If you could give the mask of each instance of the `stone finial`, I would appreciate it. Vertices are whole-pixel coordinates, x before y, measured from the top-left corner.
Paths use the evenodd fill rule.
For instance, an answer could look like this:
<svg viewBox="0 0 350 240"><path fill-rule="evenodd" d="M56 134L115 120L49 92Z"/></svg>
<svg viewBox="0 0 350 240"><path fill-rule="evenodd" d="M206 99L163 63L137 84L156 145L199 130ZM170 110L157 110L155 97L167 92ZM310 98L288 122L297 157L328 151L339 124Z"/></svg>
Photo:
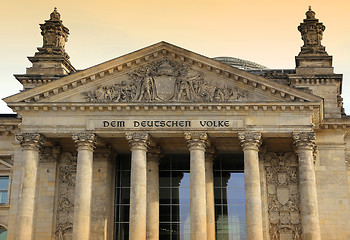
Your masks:
<svg viewBox="0 0 350 240"><path fill-rule="evenodd" d="M126 138L129 142L129 143L131 150L142 150L147 151L149 146L150 141L150 137L148 133L144 132L130 132L132 133L127 133L125 134Z"/></svg>
<svg viewBox="0 0 350 240"><path fill-rule="evenodd" d="M50 20L55 21L60 21L60 15L57 11L57 9L55 6L54 10L50 15Z"/></svg>
<svg viewBox="0 0 350 240"><path fill-rule="evenodd" d="M55 7L55 9L50 15L50 19L46 20L44 24L40 24L41 34L43 37L43 48L38 48L39 52L36 54L44 54L63 55L68 58L69 58L65 51L65 43L67 42L69 33L69 29L65 27L60 19L60 15Z"/></svg>
<svg viewBox="0 0 350 240"><path fill-rule="evenodd" d="M204 150L205 152L206 148L210 145L210 143L208 139L208 134L203 132L186 132L188 133L184 133L185 138L187 141L188 146L190 150Z"/></svg>
<svg viewBox="0 0 350 240"><path fill-rule="evenodd" d="M86 150L90 150L92 151L95 149L97 141L97 137L94 133L84 132L80 132L78 133L71 133L72 138L74 141L76 145L78 150L82 149Z"/></svg>
<svg viewBox="0 0 350 240"><path fill-rule="evenodd" d="M294 145L297 152L301 149L311 150L315 150L316 142L316 134L313 132L296 132L292 134L293 136Z"/></svg>
<svg viewBox="0 0 350 240"><path fill-rule="evenodd" d="M37 152L40 148L40 147L44 145L46 141L46 138L42 135L38 133L21 133L23 134L18 134L17 133L16 138L20 143L23 148L30 150L37 150Z"/></svg>
<svg viewBox="0 0 350 240"><path fill-rule="evenodd" d="M259 132L242 132L238 133L238 138L240 141L243 151L248 150L254 150L258 151L262 143L261 137L261 133Z"/></svg>
<svg viewBox="0 0 350 240"><path fill-rule="evenodd" d="M301 47L301 51L298 55L312 54L310 55L315 54L328 55L326 51L325 52L325 47L321 45L321 41L323 37L323 33L325 29L325 27L322 22L321 24L318 19L315 18L315 12L311 10L311 7L309 7L309 10L305 13L307 18L302 21L304 22L300 24L298 28L301 34L302 40L304 41L304 45Z"/></svg>

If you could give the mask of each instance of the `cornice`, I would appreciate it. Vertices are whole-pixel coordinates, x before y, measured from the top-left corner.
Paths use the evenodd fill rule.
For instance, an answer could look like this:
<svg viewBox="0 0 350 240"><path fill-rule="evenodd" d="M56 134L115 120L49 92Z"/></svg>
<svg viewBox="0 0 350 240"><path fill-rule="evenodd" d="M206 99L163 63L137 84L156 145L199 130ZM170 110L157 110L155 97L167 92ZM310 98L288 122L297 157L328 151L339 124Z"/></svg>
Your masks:
<svg viewBox="0 0 350 240"><path fill-rule="evenodd" d="M59 111L91 111L89 112L98 111L294 111L312 111L319 110L321 106L321 102L274 102L252 103L179 103L175 102L163 103L139 103L141 102L133 103L46 103L48 102L40 103L22 103L9 103L8 105L12 107L16 112L28 112L32 111L34 112L45 111L43 112L52 111L56 112Z"/></svg>
<svg viewBox="0 0 350 240"><path fill-rule="evenodd" d="M178 47L165 42L161 42L151 46L106 62L51 82L46 84L20 93L6 98L3 100L8 103L25 101L26 102L33 102L44 101L50 97L76 88L83 85L102 79L106 76L128 71L133 68L154 60L169 57L178 61L199 67L215 73L220 76L226 77L242 83L248 85L268 91L272 94L277 94L283 98L298 102L303 101L321 101L321 98L313 95L269 80L264 78L233 67Z"/></svg>

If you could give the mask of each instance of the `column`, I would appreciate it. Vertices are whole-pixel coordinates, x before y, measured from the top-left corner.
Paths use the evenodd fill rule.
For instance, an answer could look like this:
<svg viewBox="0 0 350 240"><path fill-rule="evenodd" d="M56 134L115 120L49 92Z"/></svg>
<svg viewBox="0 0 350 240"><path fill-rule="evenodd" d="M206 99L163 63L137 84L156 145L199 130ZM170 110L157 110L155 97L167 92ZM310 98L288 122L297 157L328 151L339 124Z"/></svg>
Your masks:
<svg viewBox="0 0 350 240"><path fill-rule="evenodd" d="M295 149L298 156L299 166L299 187L300 197L301 215L302 235L302 239L307 240L317 240L321 239L320 234L320 229L318 212L318 208L317 195L315 174L313 162L314 158L313 154L315 149L316 137L314 132L301 132L297 133L293 133L293 137Z"/></svg>
<svg viewBox="0 0 350 240"><path fill-rule="evenodd" d="M258 153L261 142L261 133L253 132L245 132L237 134L244 152L244 169L245 191L246 213L246 222L247 240L263 239L262 214L262 209L261 192L260 185L259 162Z"/></svg>
<svg viewBox="0 0 350 240"><path fill-rule="evenodd" d="M207 216L207 240L215 240L215 210L214 195L214 191L213 166L215 154L215 150L213 147L209 147L211 148L208 148L205 157L205 167L206 189L206 200L207 208L206 212Z"/></svg>
<svg viewBox="0 0 350 240"><path fill-rule="evenodd" d="M147 208L146 213L147 211L146 217L147 221L146 222L146 236L147 240L159 240L159 169L160 151L159 147L154 146L149 148L147 155Z"/></svg>
<svg viewBox="0 0 350 240"><path fill-rule="evenodd" d="M185 138L187 141L190 152L190 216L190 222L191 240L202 240L207 238L207 231L206 208L206 188L205 165L205 151L208 144L208 137L206 133L201 133L195 132L193 133L185 133Z"/></svg>
<svg viewBox="0 0 350 240"><path fill-rule="evenodd" d="M93 152L95 148L96 144L96 138L95 134L86 132L79 133L71 133L72 137L75 142L78 154L77 157L77 170L76 175L75 198L74 206L73 227L73 240L89 240L90 236L90 226L91 210L92 188L93 166Z"/></svg>
<svg viewBox="0 0 350 240"><path fill-rule="evenodd" d="M22 148L23 168L23 175L21 183L21 188L19 196L18 210L16 224L16 231L15 235L17 240L29 240L33 239L34 221L35 204L37 185L37 180L39 160L39 148L45 143L45 138L41 135L37 133L24 133L22 134L16 135L16 139L20 142Z"/></svg>
<svg viewBox="0 0 350 240"><path fill-rule="evenodd" d="M147 160L146 156L149 140L149 136L147 133L137 132L131 133L126 133L126 138L129 142L131 150L131 169L130 192L130 209L129 232L129 240L146 240L146 220L147 188L147 164Z"/></svg>

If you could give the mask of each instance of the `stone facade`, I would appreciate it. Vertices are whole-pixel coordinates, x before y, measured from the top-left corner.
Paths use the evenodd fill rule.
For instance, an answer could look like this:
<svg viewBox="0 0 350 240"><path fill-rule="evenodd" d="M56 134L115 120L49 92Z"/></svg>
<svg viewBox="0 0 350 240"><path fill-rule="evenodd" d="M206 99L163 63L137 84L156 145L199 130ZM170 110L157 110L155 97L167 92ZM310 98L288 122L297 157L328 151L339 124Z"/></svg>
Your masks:
<svg viewBox="0 0 350 240"><path fill-rule="evenodd" d="M0 116L0 176L9 176L8 198L0 207L0 225L8 230L8 240L53 239L58 240L81 239L116 239L114 226L116 193L115 195L116 161L118 155L129 155L131 160L130 183L129 240L159 239L159 163L166 154L188 154L190 161L190 233L191 239L215 239L215 211L213 165L218 154L241 154L244 159L244 182L246 214L246 238L250 240L350 239L350 138L348 134L350 119L343 111L341 93L342 75L333 73L332 58L321 44L325 28L310 8L306 13L306 18L299 27L304 44L296 60L296 69L278 72L263 69L257 74L250 70L245 71L164 42L159 43L82 71L76 71L70 62L64 46L69 33L56 9L42 27L43 45L34 56L28 59L34 64L25 74L15 75L26 90L3 100L18 114Z"/></svg>

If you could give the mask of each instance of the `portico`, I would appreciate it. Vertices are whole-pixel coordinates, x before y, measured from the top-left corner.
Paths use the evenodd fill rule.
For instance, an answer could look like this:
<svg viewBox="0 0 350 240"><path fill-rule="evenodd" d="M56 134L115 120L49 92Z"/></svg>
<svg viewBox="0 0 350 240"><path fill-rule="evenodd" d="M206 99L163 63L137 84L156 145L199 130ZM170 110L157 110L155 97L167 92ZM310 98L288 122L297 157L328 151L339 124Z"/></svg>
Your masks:
<svg viewBox="0 0 350 240"><path fill-rule="evenodd" d="M324 118L338 115L339 103L311 93L328 91L327 87L316 84L332 84L339 86L340 76L331 73L330 59L322 46L306 43L297 61L297 69L292 73L271 76L245 71L167 43L161 42L137 51L78 72L71 65L63 47L68 34L56 9L42 27L44 38L55 27L61 39L58 45L50 37L31 60L33 64L26 74L16 76L26 90L5 99L8 105L22 117L20 127L16 133L18 148L14 154L14 190L11 195L8 239L24 240L41 239L161 240L165 239L218 240L224 239L319 240L325 233L325 220L333 219L324 208L326 200L319 196L328 196L319 183L326 168L319 165L326 162L336 175L346 171L338 164L336 169L330 162L332 152L339 164L345 155L343 129L348 127ZM330 75L328 80L311 79L316 68L312 50L322 52L318 63L326 64L322 73ZM300 28L306 42L314 25L321 26L310 9L305 21ZM346 209L350 206L344 197L340 208L335 204L331 207ZM48 72L50 66L61 73ZM47 84L41 84L44 78L51 79ZM315 146L321 146L322 156Z"/></svg>

